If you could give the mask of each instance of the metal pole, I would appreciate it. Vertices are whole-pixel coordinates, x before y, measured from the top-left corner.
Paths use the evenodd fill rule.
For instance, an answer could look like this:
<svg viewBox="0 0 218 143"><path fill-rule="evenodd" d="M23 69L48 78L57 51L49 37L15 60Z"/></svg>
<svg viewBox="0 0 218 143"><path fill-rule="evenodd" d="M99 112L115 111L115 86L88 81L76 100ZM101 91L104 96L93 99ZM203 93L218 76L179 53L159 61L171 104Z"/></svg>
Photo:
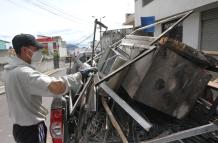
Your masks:
<svg viewBox="0 0 218 143"><path fill-rule="evenodd" d="M111 89L104 83L103 83L100 86L115 102L118 103L118 105L122 107L122 109L126 111L134 120L138 123L147 131L149 131L152 126L152 124L147 121L139 114L128 104L121 98Z"/></svg>
<svg viewBox="0 0 218 143"><path fill-rule="evenodd" d="M81 99L84 93L90 84L93 78L93 75L91 75L88 79L84 86L77 99L72 108L72 110L70 114L71 115L73 115L76 108L78 106Z"/></svg>
<svg viewBox="0 0 218 143"><path fill-rule="evenodd" d="M156 22L153 24L148 25L137 29L132 32L133 33L128 34L128 35L132 35L136 33L137 31L141 31L142 30L147 29L156 25L159 24L163 23L168 21L182 16L188 13L187 11L186 13L183 13L169 18ZM127 35L126 34L126 36L116 42L110 46L111 48L115 46L120 43L123 39L125 39ZM189 11L189 12L193 12L194 11Z"/></svg>
<svg viewBox="0 0 218 143"><path fill-rule="evenodd" d="M133 63L134 63L142 58L152 52L156 49L156 46L155 46L150 49L146 51L132 60L126 63L111 73L101 79L99 80L101 81L99 81L94 85L97 86L107 80L113 76L127 67Z"/></svg>
<svg viewBox="0 0 218 143"><path fill-rule="evenodd" d="M99 59L102 54L103 53L100 53L96 55L92 58L94 59L97 58L95 59ZM88 60L84 62L87 63L91 61L91 59L88 59Z"/></svg>
<svg viewBox="0 0 218 143"><path fill-rule="evenodd" d="M100 28L100 42L99 40L100 43L101 51L103 51L102 48L102 41L101 40L102 36L102 32L101 29L102 31L102 26L100 25L99 24ZM101 19L105 18L105 16L104 16L100 18L100 22L101 24Z"/></svg>
<svg viewBox="0 0 218 143"><path fill-rule="evenodd" d="M192 11L187 12L187 14L186 14L175 23L161 34L152 42L149 44L150 46L154 44L155 43L166 34L171 31L171 30L185 19L191 14L193 13L193 9Z"/></svg>
<svg viewBox="0 0 218 143"><path fill-rule="evenodd" d="M183 15L187 15L189 12L190 14L194 11L192 10L187 12L171 17L160 21L159 21L149 25L147 25L143 27L137 29L128 35L133 35L134 34L138 31L140 31L146 29L147 29L156 25L169 21L175 19L179 17L182 17Z"/></svg>
<svg viewBox="0 0 218 143"><path fill-rule="evenodd" d="M136 62L142 58L156 49L156 47L155 47L151 48L152 49L146 51L139 55L135 58L130 61L119 68L103 78L98 82L95 84L96 86L105 81L106 80L107 80L113 76L127 67L132 64ZM175 23L160 35L153 41L148 45L151 46L155 43L167 33L170 31L176 26L190 15L193 11L191 11L189 12L181 18Z"/></svg>
<svg viewBox="0 0 218 143"><path fill-rule="evenodd" d="M218 130L218 126L214 123L209 123L211 124L204 125L197 127L182 131L175 133L169 135L164 137L151 140L145 141L140 142L142 143L166 143L175 141L187 138L194 136L200 135L206 133L216 131Z"/></svg>
<svg viewBox="0 0 218 143"><path fill-rule="evenodd" d="M101 30L101 25L99 25L100 27L100 42L99 40L101 49L102 52L102 47L101 36L102 38L101 34L102 30L101 32L102 28ZM100 24L101 22L101 17L100 19Z"/></svg>
<svg viewBox="0 0 218 143"><path fill-rule="evenodd" d="M128 141L123 132L121 128L115 118L113 114L107 104L103 96L102 95L101 99L103 106L108 115L110 119L112 124L117 131L123 142L124 143L128 143Z"/></svg>
<svg viewBox="0 0 218 143"><path fill-rule="evenodd" d="M135 30L131 33L127 35L134 35L137 31L141 31L142 30L147 29L156 25L166 22L170 20L172 20L176 18L180 17L190 12L194 12L193 11L190 11L183 13L169 18L159 21L149 25L147 25L143 27L139 28ZM124 39L127 37L125 35L125 37L119 40L110 46L110 47L114 47L115 46L119 43Z"/></svg>
<svg viewBox="0 0 218 143"><path fill-rule="evenodd" d="M96 27L97 19L95 19L94 24L94 31L93 42L92 49L91 62L91 66L93 66L94 55L95 43Z"/></svg>

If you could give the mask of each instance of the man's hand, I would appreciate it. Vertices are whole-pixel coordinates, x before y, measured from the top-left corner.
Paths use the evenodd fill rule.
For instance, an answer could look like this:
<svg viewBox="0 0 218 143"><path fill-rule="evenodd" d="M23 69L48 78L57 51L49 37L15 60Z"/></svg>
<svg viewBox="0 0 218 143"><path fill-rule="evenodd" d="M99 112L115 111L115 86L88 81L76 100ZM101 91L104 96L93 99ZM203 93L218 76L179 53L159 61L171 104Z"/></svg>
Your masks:
<svg viewBox="0 0 218 143"><path fill-rule="evenodd" d="M57 95L64 93L66 89L65 83L62 81L54 81L50 83L48 87L49 91L54 94Z"/></svg>
<svg viewBox="0 0 218 143"><path fill-rule="evenodd" d="M97 68L95 67L91 67L84 70L81 70L80 72L82 76L83 79L87 78L89 75L89 73L96 73L97 72Z"/></svg>

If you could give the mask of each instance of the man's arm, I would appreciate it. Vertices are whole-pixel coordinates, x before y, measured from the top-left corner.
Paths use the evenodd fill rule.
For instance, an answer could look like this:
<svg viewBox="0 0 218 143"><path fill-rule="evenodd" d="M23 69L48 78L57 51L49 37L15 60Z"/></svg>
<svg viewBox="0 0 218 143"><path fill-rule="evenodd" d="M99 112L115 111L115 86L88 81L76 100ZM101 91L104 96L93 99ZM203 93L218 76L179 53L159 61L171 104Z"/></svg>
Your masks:
<svg viewBox="0 0 218 143"><path fill-rule="evenodd" d="M83 80L87 78L88 78L90 72L92 73L96 73L97 71L98 70L94 67L91 67L83 70L81 70L81 71L74 74L71 74L66 76L60 77L62 79L59 81L55 81L51 82L49 86L48 87L49 91L55 94L60 94L65 92L67 87L68 87L71 91L72 89L75 94L82 83L82 78ZM64 83L63 81L64 79Z"/></svg>
<svg viewBox="0 0 218 143"><path fill-rule="evenodd" d="M86 71L77 72L77 73L64 76L56 78L54 77L50 77L46 75L36 71L32 70L32 71L27 74L29 74L28 76L30 91L31 95L48 96L56 96L63 95L69 91L70 90L71 90L76 93L82 83L82 76L83 76L87 77L90 72L94 72L96 70L92 68L88 69L84 70Z"/></svg>
<svg viewBox="0 0 218 143"><path fill-rule="evenodd" d="M52 93L56 95L59 95L65 93L66 89L66 86L64 82L60 80L58 81L52 81L48 86L48 90Z"/></svg>
<svg viewBox="0 0 218 143"><path fill-rule="evenodd" d="M31 94L29 95L47 96L51 96L55 97L56 96L63 95L69 91L69 87L67 86L71 86L70 84L66 83L68 81L63 77L57 78L46 75L28 67L23 67L19 70L21 70L21 72L19 72L17 77L22 81L25 81L22 83L28 84L25 86L27 86L26 90ZM74 77L73 75L73 80L71 84L73 85L73 82L81 82L76 80L79 80L79 77L78 79L74 78L78 76L77 73ZM69 81L71 80L69 79L68 79Z"/></svg>

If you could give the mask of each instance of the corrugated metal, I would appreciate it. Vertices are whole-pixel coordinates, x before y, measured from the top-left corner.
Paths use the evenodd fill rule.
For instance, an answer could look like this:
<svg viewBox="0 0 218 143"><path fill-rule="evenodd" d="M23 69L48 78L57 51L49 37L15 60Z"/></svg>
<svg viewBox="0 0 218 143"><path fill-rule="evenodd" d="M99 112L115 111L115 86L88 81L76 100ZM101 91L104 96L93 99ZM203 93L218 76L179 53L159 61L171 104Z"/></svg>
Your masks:
<svg viewBox="0 0 218 143"><path fill-rule="evenodd" d="M202 12L202 33L201 44L201 48L202 50L206 50L217 51L218 49L218 8L214 8L216 9L207 10L209 11Z"/></svg>

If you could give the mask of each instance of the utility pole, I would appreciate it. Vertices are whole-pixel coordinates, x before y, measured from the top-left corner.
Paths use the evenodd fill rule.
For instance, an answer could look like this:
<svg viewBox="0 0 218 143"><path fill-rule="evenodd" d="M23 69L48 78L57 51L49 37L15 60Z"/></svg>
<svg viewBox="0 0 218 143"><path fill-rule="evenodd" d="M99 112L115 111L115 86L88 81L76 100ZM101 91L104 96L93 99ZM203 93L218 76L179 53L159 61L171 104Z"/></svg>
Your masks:
<svg viewBox="0 0 218 143"><path fill-rule="evenodd" d="M95 43L95 39L96 29L97 23L97 19L95 19L94 24L94 34L93 38L92 51L91 62L91 66L93 66L94 55Z"/></svg>
<svg viewBox="0 0 218 143"><path fill-rule="evenodd" d="M102 34L102 27L103 26L99 25L100 33L100 38L99 39L101 50L102 52L102 40L101 42ZM99 21L101 24L101 21L104 17L105 19L105 16L103 16L99 18ZM98 21L98 18L97 18L94 16L92 16L92 17L97 19Z"/></svg>
<svg viewBox="0 0 218 143"><path fill-rule="evenodd" d="M101 28L102 28L100 24L100 42L101 52L103 50L102 47L102 33ZM100 18L100 22L101 24L101 19L105 18L105 16L104 16Z"/></svg>

